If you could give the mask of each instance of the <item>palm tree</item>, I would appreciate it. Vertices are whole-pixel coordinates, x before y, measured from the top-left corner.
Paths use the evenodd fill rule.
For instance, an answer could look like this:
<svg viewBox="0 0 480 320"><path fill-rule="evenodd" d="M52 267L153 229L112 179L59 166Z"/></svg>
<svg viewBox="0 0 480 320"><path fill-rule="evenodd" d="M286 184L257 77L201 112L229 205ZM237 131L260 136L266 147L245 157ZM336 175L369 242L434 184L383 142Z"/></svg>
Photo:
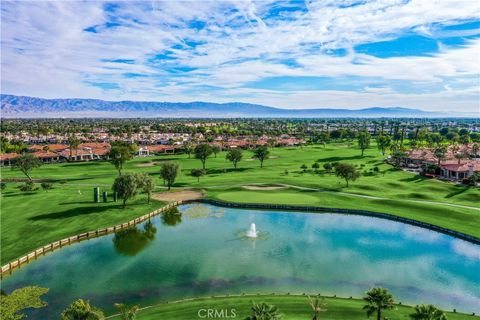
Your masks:
<svg viewBox="0 0 480 320"><path fill-rule="evenodd" d="M78 148L80 144L80 140L75 136L72 134L68 139L68 143L70 151L70 161L72 158L73 154L73 150L77 151L76 152L76 155L78 155Z"/></svg>
<svg viewBox="0 0 480 320"><path fill-rule="evenodd" d="M313 314L312 320L317 320L320 312L324 312L328 310L326 308L326 304L324 302L324 298L319 299L319 297L316 297L314 301L309 295L310 304Z"/></svg>
<svg viewBox="0 0 480 320"><path fill-rule="evenodd" d="M282 316L278 312L278 308L275 306L266 304L266 303L257 304L253 303L253 305L251 309L252 314L245 319L248 320L280 320Z"/></svg>
<svg viewBox="0 0 480 320"><path fill-rule="evenodd" d="M366 294L366 296L362 299L368 303L368 304L363 307L363 310L366 310L368 318L369 317L376 312L377 316L377 320L381 320L381 316L382 310L387 309L393 309L395 306L395 302L393 296L389 293L387 289L383 288L372 288Z"/></svg>
<svg viewBox="0 0 480 320"><path fill-rule="evenodd" d="M94 306L90 305L89 301L86 301L82 299L78 299L69 306L62 312L61 316L61 320L98 320L105 319L103 312L99 309L95 308Z"/></svg>
<svg viewBox="0 0 480 320"><path fill-rule="evenodd" d="M447 318L443 311L439 309L432 305L421 305L415 307L415 313L411 314L410 313L410 318L416 320L447 320Z"/></svg>
<svg viewBox="0 0 480 320"><path fill-rule="evenodd" d="M114 306L119 310L121 319L126 320L135 320L136 318L136 314L140 308L140 306L138 305L136 305L129 307L127 305L119 303L115 303Z"/></svg>

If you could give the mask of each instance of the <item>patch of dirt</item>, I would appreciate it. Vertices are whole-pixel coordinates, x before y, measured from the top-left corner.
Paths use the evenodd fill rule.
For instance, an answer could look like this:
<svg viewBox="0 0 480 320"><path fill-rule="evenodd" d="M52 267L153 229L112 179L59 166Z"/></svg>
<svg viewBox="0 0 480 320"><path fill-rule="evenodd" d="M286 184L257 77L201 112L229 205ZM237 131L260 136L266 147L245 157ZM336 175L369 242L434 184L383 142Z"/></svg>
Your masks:
<svg viewBox="0 0 480 320"><path fill-rule="evenodd" d="M198 199L203 197L203 193L199 191L189 190L184 190L180 191L166 192L158 193L154 193L151 198L158 200L168 202L182 201Z"/></svg>
<svg viewBox="0 0 480 320"><path fill-rule="evenodd" d="M249 190L275 190L284 189L288 188L286 186L278 185L246 185L242 188Z"/></svg>

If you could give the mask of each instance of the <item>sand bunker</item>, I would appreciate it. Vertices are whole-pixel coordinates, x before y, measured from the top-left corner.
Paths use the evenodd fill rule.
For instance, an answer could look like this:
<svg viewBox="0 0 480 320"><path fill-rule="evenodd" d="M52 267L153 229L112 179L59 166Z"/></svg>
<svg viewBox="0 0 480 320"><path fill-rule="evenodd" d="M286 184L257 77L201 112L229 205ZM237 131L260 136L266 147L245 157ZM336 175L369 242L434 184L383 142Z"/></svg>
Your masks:
<svg viewBox="0 0 480 320"><path fill-rule="evenodd" d="M160 193L156 193L152 195L152 198L158 200L168 202L182 201L198 199L203 197L203 193L199 191L189 190L185 190L181 191L165 192Z"/></svg>
<svg viewBox="0 0 480 320"><path fill-rule="evenodd" d="M137 167L150 167L154 166L158 164L158 162L147 162L143 163L140 163L135 166Z"/></svg>
<svg viewBox="0 0 480 320"><path fill-rule="evenodd" d="M246 185L242 188L249 190L274 190L285 189L286 187L282 185Z"/></svg>

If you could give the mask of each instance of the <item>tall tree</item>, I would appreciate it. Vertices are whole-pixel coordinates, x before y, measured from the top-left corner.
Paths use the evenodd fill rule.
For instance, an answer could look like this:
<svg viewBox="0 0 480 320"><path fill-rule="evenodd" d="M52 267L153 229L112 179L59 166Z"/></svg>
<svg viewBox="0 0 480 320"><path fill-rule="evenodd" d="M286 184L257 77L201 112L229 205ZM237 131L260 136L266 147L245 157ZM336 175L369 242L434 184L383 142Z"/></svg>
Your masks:
<svg viewBox="0 0 480 320"><path fill-rule="evenodd" d="M414 308L415 312L415 313L410 314L410 318L414 320L447 320L447 318L444 312L436 307L432 305L419 305Z"/></svg>
<svg viewBox="0 0 480 320"><path fill-rule="evenodd" d="M444 146L437 146L434 151L434 157L437 158L437 165L440 166L442 160L444 160L447 152L447 148Z"/></svg>
<svg viewBox="0 0 480 320"><path fill-rule="evenodd" d="M337 163L335 166L335 173L337 177L339 177L343 178L346 182L346 187L349 187L349 181L354 181L360 177L360 173L357 170L355 166L350 164L344 163Z"/></svg>
<svg viewBox="0 0 480 320"><path fill-rule="evenodd" d="M358 142L358 145L361 150L361 155L363 158L364 154L364 151L369 147L370 143L371 135L366 131L360 131L358 134L357 138Z"/></svg>
<svg viewBox="0 0 480 320"><path fill-rule="evenodd" d="M237 148L235 149L230 149L226 155L226 159L232 163L235 169L237 166L238 162L242 159L243 155L243 151Z"/></svg>
<svg viewBox="0 0 480 320"><path fill-rule="evenodd" d="M33 181L30 175L30 172L34 169L40 167L42 164L41 160L31 154L25 154L13 159L12 160L11 169L17 169L21 171L29 180L29 181Z"/></svg>
<svg viewBox="0 0 480 320"><path fill-rule="evenodd" d="M91 305L90 305L89 301L86 301L82 299L78 299L70 305L62 312L61 316L61 320L98 320L105 319L103 312L99 309Z"/></svg>
<svg viewBox="0 0 480 320"><path fill-rule="evenodd" d="M212 145L211 147L215 157L216 158L218 153L222 150L221 149L218 145Z"/></svg>
<svg viewBox="0 0 480 320"><path fill-rule="evenodd" d="M120 314L120 318L123 320L134 320L136 319L136 315L141 306L138 305L128 306L124 304L119 303L115 303L114 306L119 310Z"/></svg>
<svg viewBox="0 0 480 320"><path fill-rule="evenodd" d="M254 155L254 157L260 161L260 167L263 168L263 163L264 161L268 156L270 152L268 151L267 147L263 146L260 146L253 151Z"/></svg>
<svg viewBox="0 0 480 320"><path fill-rule="evenodd" d="M202 168L205 169L206 169L206 161L209 156L213 153L212 147L210 145L206 144L200 144L196 146L194 150L195 156L195 158L200 160L202 164Z"/></svg>
<svg viewBox="0 0 480 320"><path fill-rule="evenodd" d="M405 161L407 157L407 155L403 149L398 149L392 153L391 157L395 167L398 168L400 168Z"/></svg>
<svg viewBox="0 0 480 320"><path fill-rule="evenodd" d="M205 175L205 170L203 169L191 169L191 175L192 177L196 177L197 178L197 182L201 181L200 180L200 176L201 177Z"/></svg>
<svg viewBox="0 0 480 320"><path fill-rule="evenodd" d="M147 194L147 203L150 204L151 196L152 193L155 188L155 184L151 176L147 173L140 173L138 174L137 175L137 181L138 185L142 190L143 192Z"/></svg>
<svg viewBox="0 0 480 320"><path fill-rule="evenodd" d="M160 174L163 179L167 184L168 190L170 190L172 185L173 185L180 171L180 165L176 162L166 162L161 164Z"/></svg>
<svg viewBox="0 0 480 320"><path fill-rule="evenodd" d="M108 158L109 160L115 167L118 171L118 172L119 177L122 173L122 170L125 163L133 157L132 149L130 147L123 145L115 145L117 146L112 146L108 154Z"/></svg>
<svg viewBox="0 0 480 320"><path fill-rule="evenodd" d="M391 137L387 135L380 134L377 138L376 140L378 149L381 151L382 155L385 155L386 150L391 146Z"/></svg>
<svg viewBox="0 0 480 320"><path fill-rule="evenodd" d="M112 186L112 190L117 193L120 198L122 199L123 203L123 208L126 208L126 203L129 199L134 198L137 194L139 190L139 182L138 184L139 179L137 174L127 173L116 178Z"/></svg>
<svg viewBox="0 0 480 320"><path fill-rule="evenodd" d="M382 320L382 311L388 309L393 309L395 306L395 302L393 296L389 293L387 289L383 288L373 288L368 291L363 299L367 304L362 308L366 311L368 318L375 313L377 320Z"/></svg>
<svg viewBox="0 0 480 320"><path fill-rule="evenodd" d="M47 293L50 289L34 286L29 286L21 288L15 290L9 294L3 295L0 298L0 307L1 319L6 320L18 320L23 318L26 316L24 314L20 313L22 310L30 308L40 308L44 307L48 304L41 300L41 296Z"/></svg>
<svg viewBox="0 0 480 320"><path fill-rule="evenodd" d="M76 154L78 151L78 146L80 145L80 141L76 136L72 134L72 135L68 137L67 142L69 146L70 154L70 158L71 160L73 155L73 151L74 149Z"/></svg>

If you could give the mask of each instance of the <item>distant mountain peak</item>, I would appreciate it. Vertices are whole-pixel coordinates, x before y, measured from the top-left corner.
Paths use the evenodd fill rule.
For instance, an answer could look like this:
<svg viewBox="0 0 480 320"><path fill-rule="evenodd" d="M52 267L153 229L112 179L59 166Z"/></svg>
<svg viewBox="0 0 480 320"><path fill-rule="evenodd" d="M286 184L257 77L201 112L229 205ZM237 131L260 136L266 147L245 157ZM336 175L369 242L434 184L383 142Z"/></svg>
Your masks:
<svg viewBox="0 0 480 320"><path fill-rule="evenodd" d="M78 118L83 117L100 118L129 118L133 117L186 118L190 117L205 118L379 118L383 117L388 118L398 117L403 118L464 117L477 117L479 116L466 113L451 113L431 112L401 107L372 107L361 109L342 109L326 108L304 109L283 109L255 104L238 102L216 103L199 101L178 103L168 102L140 101L107 101L96 99L49 99L1 94L1 112L3 118L56 118L65 117Z"/></svg>

